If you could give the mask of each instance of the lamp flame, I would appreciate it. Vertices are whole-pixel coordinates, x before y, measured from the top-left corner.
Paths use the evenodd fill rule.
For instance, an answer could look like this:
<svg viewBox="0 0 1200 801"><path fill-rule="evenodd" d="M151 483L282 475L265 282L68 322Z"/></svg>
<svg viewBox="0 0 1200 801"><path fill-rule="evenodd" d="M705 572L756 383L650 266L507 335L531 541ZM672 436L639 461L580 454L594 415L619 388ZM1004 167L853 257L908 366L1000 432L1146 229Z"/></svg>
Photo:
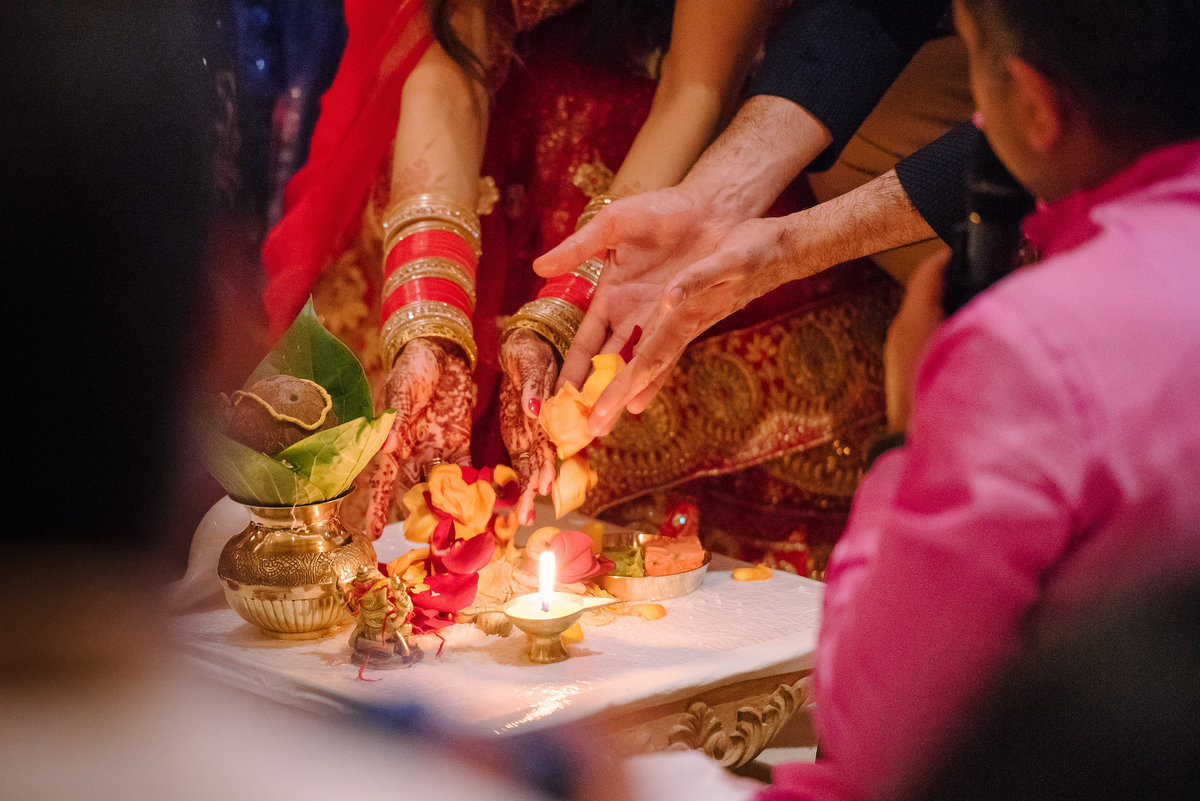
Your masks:
<svg viewBox="0 0 1200 801"><path fill-rule="evenodd" d="M539 574L538 595L542 612L548 612L556 581L556 566L554 553L548 549L539 554Z"/></svg>

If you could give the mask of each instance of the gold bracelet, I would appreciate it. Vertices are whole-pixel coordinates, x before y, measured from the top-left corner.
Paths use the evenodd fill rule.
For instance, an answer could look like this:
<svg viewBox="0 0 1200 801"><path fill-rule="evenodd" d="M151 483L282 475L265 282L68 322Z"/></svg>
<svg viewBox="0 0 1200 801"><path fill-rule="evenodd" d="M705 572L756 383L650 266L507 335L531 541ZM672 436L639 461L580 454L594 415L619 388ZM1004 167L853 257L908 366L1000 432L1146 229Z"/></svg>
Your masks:
<svg viewBox="0 0 1200 801"><path fill-rule="evenodd" d="M593 197L588 202L579 216L574 230L578 231L585 225L601 210L616 200L621 196L606 194L601 194Z"/></svg>
<svg viewBox="0 0 1200 801"><path fill-rule="evenodd" d="M510 319L503 336L502 341L516 329L523 328L531 330L545 338L557 352L560 358L564 358L583 318L583 312L576 306L558 297L542 297L533 300L523 305Z"/></svg>
<svg viewBox="0 0 1200 801"><path fill-rule="evenodd" d="M421 194L398 201L390 206L385 213L382 225L385 251L402 233L415 231L409 227L413 224L427 222L438 222L452 226L473 248L478 256L481 252L481 235L478 215L457 203L428 194Z"/></svg>
<svg viewBox="0 0 1200 801"><path fill-rule="evenodd" d="M440 220L422 220L397 227L393 226L384 230L383 245L383 250L385 254L389 253L404 237L424 231L445 231L454 234L462 239L471 248L477 259L481 255L479 234L470 231L458 224Z"/></svg>
<svg viewBox="0 0 1200 801"><path fill-rule="evenodd" d="M451 281L464 290L468 297L472 310L474 309L476 298L474 283L470 276L459 264L449 259L431 256L419 258L403 263L388 276L382 287L381 297L385 299L409 280L420 278L441 278Z"/></svg>
<svg viewBox="0 0 1200 801"><path fill-rule="evenodd" d="M589 258L572 272L579 275L589 281L594 285L598 283L603 267L603 263L599 260L595 258Z"/></svg>
<svg viewBox="0 0 1200 801"><path fill-rule="evenodd" d="M382 327L380 334L381 351L386 369L390 370L396 358L405 345L417 338L432 337L449 340L461 347L472 370L476 364L477 352L470 318L458 308L441 301L422 301L404 306L392 313Z"/></svg>

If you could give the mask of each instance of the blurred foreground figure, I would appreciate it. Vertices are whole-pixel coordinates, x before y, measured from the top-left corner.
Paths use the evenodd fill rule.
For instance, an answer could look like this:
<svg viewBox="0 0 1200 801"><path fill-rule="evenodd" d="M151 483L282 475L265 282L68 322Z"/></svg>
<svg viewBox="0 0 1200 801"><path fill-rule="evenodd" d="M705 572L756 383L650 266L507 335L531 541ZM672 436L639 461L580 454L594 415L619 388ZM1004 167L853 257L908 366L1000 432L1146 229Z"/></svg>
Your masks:
<svg viewBox="0 0 1200 801"><path fill-rule="evenodd" d="M206 342L201 316L206 189L201 106L203 75L190 4L166 0L138 2L46 3L1 11L0 128L0 242L7 262L5 297L40 315L36 326L13 326L26 316L7 313L9 347L18 357L9 374L10 397L25 407L9 424L34 441L8 443L19 456L8 473L21 475L0 549L0 710L0 799L328 799L350 794L435 798L571 798L585 779L543 743L537 760L516 758L515 749L463 744L415 714L350 716L321 720L233 692L188 673L171 644L157 592L165 578L161 554L178 527L171 522L178 477L198 458L182 436L193 354ZM532 764L536 770L518 779L513 771Z"/></svg>
<svg viewBox="0 0 1200 801"><path fill-rule="evenodd" d="M913 790L882 796L903 801L934 801L970 798L979 801L1125 801L1129 799L1184 801L1200 796L1200 582L1197 578L1138 596L1092 616L1081 629L1024 656L995 687L935 769Z"/></svg>

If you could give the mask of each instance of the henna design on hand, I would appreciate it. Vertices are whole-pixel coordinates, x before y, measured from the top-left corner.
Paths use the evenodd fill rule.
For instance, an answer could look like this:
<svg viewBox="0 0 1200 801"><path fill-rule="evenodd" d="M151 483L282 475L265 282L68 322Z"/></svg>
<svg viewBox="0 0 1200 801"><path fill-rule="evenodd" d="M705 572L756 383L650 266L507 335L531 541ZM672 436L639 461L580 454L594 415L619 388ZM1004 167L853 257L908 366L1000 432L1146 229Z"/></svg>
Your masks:
<svg viewBox="0 0 1200 801"><path fill-rule="evenodd" d="M537 492L548 493L555 474L555 451L539 421L527 412L528 397L543 401L551 395L557 376L557 365L551 346L532 331L520 330L506 338L502 347L500 360L503 371L500 390L500 417L501 433L523 491L518 506L518 520L526 523L531 515L534 497Z"/></svg>

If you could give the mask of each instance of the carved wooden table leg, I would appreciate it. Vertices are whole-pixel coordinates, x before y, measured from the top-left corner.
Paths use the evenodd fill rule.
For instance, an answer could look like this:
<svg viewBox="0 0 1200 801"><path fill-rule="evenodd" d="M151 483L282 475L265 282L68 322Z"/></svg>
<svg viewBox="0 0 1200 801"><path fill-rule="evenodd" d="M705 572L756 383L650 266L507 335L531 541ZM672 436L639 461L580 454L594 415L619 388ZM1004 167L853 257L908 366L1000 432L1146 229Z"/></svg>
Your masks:
<svg viewBox="0 0 1200 801"><path fill-rule="evenodd" d="M746 681L701 693L691 698L645 709L607 720L614 750L623 756L659 751L699 749L726 767L740 767L752 761L795 714L809 714L808 695L811 670Z"/></svg>

